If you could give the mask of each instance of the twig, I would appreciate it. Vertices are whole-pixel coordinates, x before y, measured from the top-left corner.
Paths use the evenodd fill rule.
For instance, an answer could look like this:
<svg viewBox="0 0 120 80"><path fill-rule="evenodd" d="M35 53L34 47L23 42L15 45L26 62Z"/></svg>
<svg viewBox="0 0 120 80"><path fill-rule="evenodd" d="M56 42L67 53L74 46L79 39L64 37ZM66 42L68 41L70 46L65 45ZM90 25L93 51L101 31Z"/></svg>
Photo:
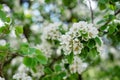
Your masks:
<svg viewBox="0 0 120 80"><path fill-rule="evenodd" d="M120 13L120 9L113 14L116 16ZM109 24L111 20L109 20L102 26L108 25Z"/></svg>
<svg viewBox="0 0 120 80"><path fill-rule="evenodd" d="M92 1L88 0L89 2L91 15L91 20L93 24L94 22L93 11L92 9L91 2Z"/></svg>

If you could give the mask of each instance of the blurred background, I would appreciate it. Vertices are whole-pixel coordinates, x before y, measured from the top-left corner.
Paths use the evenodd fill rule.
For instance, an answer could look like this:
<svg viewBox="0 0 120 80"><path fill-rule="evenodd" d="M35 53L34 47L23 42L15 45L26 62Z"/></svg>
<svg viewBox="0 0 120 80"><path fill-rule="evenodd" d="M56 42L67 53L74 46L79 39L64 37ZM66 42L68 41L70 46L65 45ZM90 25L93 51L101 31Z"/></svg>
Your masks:
<svg viewBox="0 0 120 80"><path fill-rule="evenodd" d="M0 5L4 6L3 7L3 10L7 13L6 16L10 16L12 24L11 22L12 27L21 26L23 27L23 30L24 36L21 36L23 42L29 41L28 42L32 45L36 45L41 43L41 39L40 36L42 32L41 28L48 25L48 24L56 22L61 24L62 22L63 28L67 29L72 23L82 21L86 21L90 23L93 23L99 30L101 26L117 26L117 30L115 29L111 35L111 33L107 33L106 30L102 31L101 29L99 35L100 35L103 41L103 45L102 45L100 57L91 62L89 68L82 73L82 76L83 80L120 80L120 15L118 14L114 16L113 16L120 8L120 1L118 0L0 0ZM17 39L13 31L12 30L10 34L11 35L0 38L0 44L3 45L7 43L8 40L12 45L10 46L16 49L19 43L19 39ZM7 65L4 71L8 80L11 78L17 68L18 64L17 66L13 66L19 59L13 59L13 60L10 65ZM3 15L0 11L0 19ZM2 23L0 20L0 25L2 25ZM106 24L108 21L109 25ZM12 66L13 67L11 69L10 66Z"/></svg>

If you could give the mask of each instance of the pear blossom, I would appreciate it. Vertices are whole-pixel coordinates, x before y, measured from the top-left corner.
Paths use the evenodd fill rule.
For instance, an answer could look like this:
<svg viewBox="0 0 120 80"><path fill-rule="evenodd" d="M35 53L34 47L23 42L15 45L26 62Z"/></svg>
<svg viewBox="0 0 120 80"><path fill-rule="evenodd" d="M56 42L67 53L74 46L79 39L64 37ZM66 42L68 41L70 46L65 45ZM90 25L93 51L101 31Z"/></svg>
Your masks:
<svg viewBox="0 0 120 80"><path fill-rule="evenodd" d="M87 67L87 63L83 63L81 59L77 56L74 56L74 59L72 64L70 64L69 68L71 73L76 73L81 74Z"/></svg>
<svg viewBox="0 0 120 80"><path fill-rule="evenodd" d="M32 80L32 78L25 73L23 72L19 72L13 75L13 79L20 80Z"/></svg>
<svg viewBox="0 0 120 80"><path fill-rule="evenodd" d="M50 39L55 40L60 38L61 34L59 30L59 26L62 24L58 23L54 23L52 24L53 23L50 24L46 27L44 27L43 32L42 38L45 39Z"/></svg>

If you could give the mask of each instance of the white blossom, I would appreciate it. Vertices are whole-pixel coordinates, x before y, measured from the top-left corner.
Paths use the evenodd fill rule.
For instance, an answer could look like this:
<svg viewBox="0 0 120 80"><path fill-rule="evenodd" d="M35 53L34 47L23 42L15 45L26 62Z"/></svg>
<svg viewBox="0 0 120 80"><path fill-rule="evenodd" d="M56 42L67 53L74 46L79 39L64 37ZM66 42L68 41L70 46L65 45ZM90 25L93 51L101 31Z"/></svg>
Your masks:
<svg viewBox="0 0 120 80"><path fill-rule="evenodd" d="M3 21L0 19L0 27L4 26L5 25Z"/></svg>
<svg viewBox="0 0 120 80"><path fill-rule="evenodd" d="M32 80L32 78L25 73L23 72L19 72L13 75L13 79L20 80Z"/></svg>
<svg viewBox="0 0 120 80"><path fill-rule="evenodd" d="M97 36L98 32L97 28L92 25L94 24L88 24L87 22L81 21L77 23L74 23L72 27L70 29L69 34L70 32L73 36L74 37L82 36L83 39L88 38L86 39L95 38ZM88 36L84 37L83 38L82 34L88 34Z"/></svg>
<svg viewBox="0 0 120 80"><path fill-rule="evenodd" d="M3 46L7 45L6 44L6 40L2 39L0 41L0 45Z"/></svg>
<svg viewBox="0 0 120 80"><path fill-rule="evenodd" d="M62 35L60 41L61 41L61 45L64 51L65 56L66 55L69 55L72 50L72 37L71 36L66 34L67 35Z"/></svg>
<svg viewBox="0 0 120 80"><path fill-rule="evenodd" d="M87 26L87 22L81 21L77 23L74 23L72 27L70 28L70 32L75 36L81 36L80 30L81 31L83 32L81 33L86 33L88 30Z"/></svg>
<svg viewBox="0 0 120 80"><path fill-rule="evenodd" d="M22 63L21 63L18 68L18 72L25 72L29 71L29 68L27 67Z"/></svg>
<svg viewBox="0 0 120 80"><path fill-rule="evenodd" d="M73 49L74 55L79 54L80 54L83 47L83 45L76 37L73 41Z"/></svg>
<svg viewBox="0 0 120 80"><path fill-rule="evenodd" d="M80 74L86 69L87 65L87 64L82 62L82 61L78 56L74 56L74 59L72 64L70 64L69 68L71 73L76 73Z"/></svg>
<svg viewBox="0 0 120 80"><path fill-rule="evenodd" d="M61 38L61 43L62 49L63 49L65 53L63 54L68 55L73 51L74 53L74 55L80 54L83 47L83 45L77 38L73 39L70 35L66 34L67 35L62 35Z"/></svg>
<svg viewBox="0 0 120 80"><path fill-rule="evenodd" d="M36 48L40 49L45 55L46 57L50 58L53 52L52 48L50 47L52 47L48 42L44 42L41 44L36 46Z"/></svg>
<svg viewBox="0 0 120 80"><path fill-rule="evenodd" d="M54 23L52 24L53 23L50 24L46 27L44 27L43 32L42 38L45 39L50 39L55 40L60 38L61 34L59 30L59 26L62 24L58 23Z"/></svg>
<svg viewBox="0 0 120 80"><path fill-rule="evenodd" d="M88 30L89 39L90 38L94 38L98 35L98 31L97 28L93 27L93 24L89 24L88 27L89 25Z"/></svg>

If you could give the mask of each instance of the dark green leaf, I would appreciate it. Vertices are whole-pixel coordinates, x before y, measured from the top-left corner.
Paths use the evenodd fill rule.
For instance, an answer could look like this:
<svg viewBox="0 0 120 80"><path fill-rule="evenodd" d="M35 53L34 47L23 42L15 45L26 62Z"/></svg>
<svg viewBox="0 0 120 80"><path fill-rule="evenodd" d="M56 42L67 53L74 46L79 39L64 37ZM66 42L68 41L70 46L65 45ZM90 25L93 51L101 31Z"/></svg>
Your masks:
<svg viewBox="0 0 120 80"><path fill-rule="evenodd" d="M48 67L44 69L44 72L47 74L52 74L53 71Z"/></svg>
<svg viewBox="0 0 120 80"><path fill-rule="evenodd" d="M106 26L101 26L100 29L102 31L103 31L108 27Z"/></svg>
<svg viewBox="0 0 120 80"><path fill-rule="evenodd" d="M109 33L110 34L114 33L116 29L116 27L117 26L113 25L108 27L110 28L108 29Z"/></svg>
<svg viewBox="0 0 120 80"><path fill-rule="evenodd" d="M56 72L61 71L61 67L58 63L57 66L56 64L54 68Z"/></svg>
<svg viewBox="0 0 120 80"><path fill-rule="evenodd" d="M24 56L23 62L27 67L31 67L31 68L36 66L37 63L36 60L30 57L26 56L25 58Z"/></svg>
<svg viewBox="0 0 120 80"><path fill-rule="evenodd" d="M102 45L102 43L99 37L96 37L95 39L96 43L100 46Z"/></svg>
<svg viewBox="0 0 120 80"><path fill-rule="evenodd" d="M67 59L70 65L73 61L73 58L74 56L72 51L68 56L67 54Z"/></svg>
<svg viewBox="0 0 120 80"><path fill-rule="evenodd" d="M90 39L88 42L88 46L90 49L94 48L96 44L94 39Z"/></svg>
<svg viewBox="0 0 120 80"><path fill-rule="evenodd" d="M95 58L99 53L96 48L92 48L89 53L89 55L91 58Z"/></svg>

